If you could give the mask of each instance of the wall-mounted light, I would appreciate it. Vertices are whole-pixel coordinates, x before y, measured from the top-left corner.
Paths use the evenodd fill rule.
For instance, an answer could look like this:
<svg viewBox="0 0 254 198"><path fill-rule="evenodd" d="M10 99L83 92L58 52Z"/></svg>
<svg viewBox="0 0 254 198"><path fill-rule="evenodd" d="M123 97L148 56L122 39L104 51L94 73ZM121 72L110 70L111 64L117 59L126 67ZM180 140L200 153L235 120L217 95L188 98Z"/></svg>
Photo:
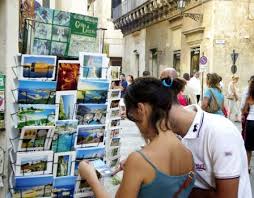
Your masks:
<svg viewBox="0 0 254 198"><path fill-rule="evenodd" d="M186 13L184 12L186 5L186 0L178 0L177 4L178 8L181 12L181 15L184 17L188 17L198 22L198 21L202 22L203 18L203 14L193 13Z"/></svg>

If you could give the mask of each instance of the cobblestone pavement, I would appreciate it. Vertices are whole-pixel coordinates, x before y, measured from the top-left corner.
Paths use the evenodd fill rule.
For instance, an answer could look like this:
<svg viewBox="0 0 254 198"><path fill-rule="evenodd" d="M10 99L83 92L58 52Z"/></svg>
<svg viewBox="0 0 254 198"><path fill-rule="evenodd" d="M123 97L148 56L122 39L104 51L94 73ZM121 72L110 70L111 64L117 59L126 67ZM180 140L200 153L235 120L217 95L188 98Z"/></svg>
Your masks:
<svg viewBox="0 0 254 198"><path fill-rule="evenodd" d="M122 120L124 121L121 121L122 132L121 141L121 159L126 159L126 158L130 153L139 149L140 149L140 146L144 145L144 142L135 124L127 120ZM112 179L110 178L106 178L105 181L105 185L108 192L114 197L116 191L118 187L119 186L113 186L112 183ZM254 196L254 154L252 160L251 164L252 168L252 173L250 177L252 185L253 198ZM239 130L240 130L241 127L239 123L235 123ZM121 178L121 173L120 174L119 172L118 177Z"/></svg>

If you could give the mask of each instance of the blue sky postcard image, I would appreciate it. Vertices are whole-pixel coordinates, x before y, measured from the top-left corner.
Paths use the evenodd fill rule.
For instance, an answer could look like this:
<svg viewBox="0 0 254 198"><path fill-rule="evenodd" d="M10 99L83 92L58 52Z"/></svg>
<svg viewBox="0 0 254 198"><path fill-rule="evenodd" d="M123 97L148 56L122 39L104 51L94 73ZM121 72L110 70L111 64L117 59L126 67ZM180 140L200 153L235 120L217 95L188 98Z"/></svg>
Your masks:
<svg viewBox="0 0 254 198"><path fill-rule="evenodd" d="M54 126L55 122L55 109L56 109L55 105L50 105L36 104L32 105L24 104L19 104L18 113L18 128L22 128L25 126Z"/></svg>
<svg viewBox="0 0 254 198"><path fill-rule="evenodd" d="M76 119L79 120L79 125L87 125L85 124L92 125L105 124L106 118L107 109L107 105L105 104L79 104L77 108Z"/></svg>
<svg viewBox="0 0 254 198"><path fill-rule="evenodd" d="M94 80L84 79L80 79L78 85L78 90L85 90L83 91L90 90L108 90L109 88L109 81L103 80L99 81L101 80Z"/></svg>
<svg viewBox="0 0 254 198"><path fill-rule="evenodd" d="M55 103L56 89L56 82L37 81L27 80L19 80L18 95L18 103L23 104L53 104Z"/></svg>
<svg viewBox="0 0 254 198"><path fill-rule="evenodd" d="M57 120L56 122L55 133L63 134L68 133L75 133L77 131L78 121L79 120Z"/></svg>
<svg viewBox="0 0 254 198"><path fill-rule="evenodd" d="M57 120L69 120L73 118L74 116L74 112L76 101L76 97L75 95L71 93L67 94L61 94L61 92L58 92L57 95L56 100L56 104L57 102L59 106L57 114Z"/></svg>
<svg viewBox="0 0 254 198"><path fill-rule="evenodd" d="M56 64L56 56L49 56L31 55L22 55L21 66L22 64L23 70L21 73L21 78L33 79L43 79L52 80L55 78Z"/></svg>
<svg viewBox="0 0 254 198"><path fill-rule="evenodd" d="M84 160L84 159L88 160L92 160L103 159L103 158L105 154L105 147L92 147L88 148L85 148L77 149L76 154L75 171L74 170L75 174L73 175L77 176L78 174L78 168L80 161Z"/></svg>

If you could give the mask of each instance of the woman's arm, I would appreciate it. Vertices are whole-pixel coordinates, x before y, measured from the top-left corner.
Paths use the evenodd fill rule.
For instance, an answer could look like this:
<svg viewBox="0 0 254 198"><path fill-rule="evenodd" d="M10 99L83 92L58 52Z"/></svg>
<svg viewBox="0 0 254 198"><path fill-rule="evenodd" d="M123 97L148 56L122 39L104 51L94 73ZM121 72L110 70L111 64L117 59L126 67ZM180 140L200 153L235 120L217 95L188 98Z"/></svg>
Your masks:
<svg viewBox="0 0 254 198"><path fill-rule="evenodd" d="M244 114L248 113L249 109L249 98L247 98L245 102L244 106L242 110L242 114Z"/></svg>

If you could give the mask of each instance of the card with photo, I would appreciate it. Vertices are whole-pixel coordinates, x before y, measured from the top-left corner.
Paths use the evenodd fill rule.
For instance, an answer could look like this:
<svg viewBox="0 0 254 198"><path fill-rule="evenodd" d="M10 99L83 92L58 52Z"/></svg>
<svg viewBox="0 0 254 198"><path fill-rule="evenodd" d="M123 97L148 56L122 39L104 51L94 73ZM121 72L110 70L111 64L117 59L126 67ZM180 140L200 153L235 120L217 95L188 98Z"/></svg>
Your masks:
<svg viewBox="0 0 254 198"><path fill-rule="evenodd" d="M111 84L111 85L110 89L115 90L117 90L121 89L120 82L120 80L116 80L118 81L113 81Z"/></svg>
<svg viewBox="0 0 254 198"><path fill-rule="evenodd" d="M42 39L51 40L52 32L52 26L51 24L47 24L38 22L35 22L35 27L34 32L35 30L34 37L37 38Z"/></svg>
<svg viewBox="0 0 254 198"><path fill-rule="evenodd" d="M54 105L34 104L33 105L27 104L19 104L18 107L18 114L17 112L18 119L18 123L17 127L20 129L24 127L25 126L54 126L55 122L55 112L56 106Z"/></svg>
<svg viewBox="0 0 254 198"><path fill-rule="evenodd" d="M19 79L27 79L46 80L54 80L55 78L56 65L56 61L57 57L55 56L32 55L25 54L23 54L21 59L21 63L22 67L20 67L19 75Z"/></svg>
<svg viewBox="0 0 254 198"><path fill-rule="evenodd" d="M119 156L120 152L120 147L116 147L116 148L111 149L110 154L111 158L113 158L117 156Z"/></svg>
<svg viewBox="0 0 254 198"><path fill-rule="evenodd" d="M69 27L68 27L53 25L52 32L52 40L54 41L63 42L67 42L69 37L70 31Z"/></svg>
<svg viewBox="0 0 254 198"><path fill-rule="evenodd" d="M60 42L54 41L52 41L51 46L51 52L49 52L53 55L62 56L62 58L65 54L67 46L67 43Z"/></svg>
<svg viewBox="0 0 254 198"><path fill-rule="evenodd" d="M121 119L121 117L120 108L116 109L112 109L110 112L110 118L113 119L117 119L115 118Z"/></svg>
<svg viewBox="0 0 254 198"><path fill-rule="evenodd" d="M32 127L25 126L27 127L23 127L21 133L19 141L18 150L19 151L34 151L45 150L49 150L51 144L54 131L54 127L52 126L30 126Z"/></svg>
<svg viewBox="0 0 254 198"><path fill-rule="evenodd" d="M52 24L53 16L53 9L48 8L44 7L40 7L36 9L35 12L35 21L44 22L42 23Z"/></svg>
<svg viewBox="0 0 254 198"><path fill-rule="evenodd" d="M79 196L82 197L92 196L95 194L92 191L91 187L89 185L86 180L82 180L81 177L78 177L76 182L75 189L75 197L77 197L77 195L81 195ZM98 177L98 174L97 175Z"/></svg>
<svg viewBox="0 0 254 198"><path fill-rule="evenodd" d="M110 134L110 138L118 137L120 134L120 128L115 128L117 129L111 129Z"/></svg>
<svg viewBox="0 0 254 198"><path fill-rule="evenodd" d="M110 127L112 128L120 126L120 123L121 119L114 119L116 120L111 120L110 123Z"/></svg>
<svg viewBox="0 0 254 198"><path fill-rule="evenodd" d="M106 103L108 94L109 82L107 81L98 81L92 80L80 79L79 83L78 84L78 92L77 103L98 103L96 104Z"/></svg>
<svg viewBox="0 0 254 198"><path fill-rule="evenodd" d="M107 105L105 104L79 104L77 108L76 117L77 120L79 120L79 125L92 125L105 124L106 118L107 109Z"/></svg>
<svg viewBox="0 0 254 198"><path fill-rule="evenodd" d="M36 38L35 37L33 44L32 50L32 54L39 55L46 55L50 54L51 42L50 40L44 40Z"/></svg>
<svg viewBox="0 0 254 198"><path fill-rule="evenodd" d="M35 152L29 152L21 153L17 153L16 166L16 173L15 171L16 176L22 176L41 175L52 174L53 156L53 151L37 151Z"/></svg>
<svg viewBox="0 0 254 198"><path fill-rule="evenodd" d="M95 170L99 173L101 177L107 177L112 175L112 172L109 166L105 164L102 160L98 159L99 160L91 161L91 165L94 166Z"/></svg>
<svg viewBox="0 0 254 198"><path fill-rule="evenodd" d="M111 89L109 92L109 98L112 100L116 100L120 99L121 95L121 89Z"/></svg>
<svg viewBox="0 0 254 198"><path fill-rule="evenodd" d="M0 112L4 112L5 110L5 91L0 91Z"/></svg>
<svg viewBox="0 0 254 198"><path fill-rule="evenodd" d="M78 90L77 89L78 80L79 76L79 72L80 66L79 61L72 61L62 60L64 61L59 61L58 69L57 86L57 91Z"/></svg>
<svg viewBox="0 0 254 198"><path fill-rule="evenodd" d="M76 139L75 142L75 148L86 147L94 146L98 146L101 143L103 143L104 136L105 130L105 126L97 125L99 126L78 126Z"/></svg>
<svg viewBox="0 0 254 198"><path fill-rule="evenodd" d="M80 79L106 79L107 77L107 72L108 68L106 67L87 67L82 66L81 69L80 75Z"/></svg>
<svg viewBox="0 0 254 198"><path fill-rule="evenodd" d="M75 110L77 98L77 91L58 91L56 94L56 102L57 106L56 111L56 120L69 120L73 119L73 118L75 114Z"/></svg>
<svg viewBox="0 0 254 198"><path fill-rule="evenodd" d="M77 129L78 121L76 120L63 120L61 121L56 121L56 126L54 135L52 143L52 150L55 152L65 152L73 150L76 133Z"/></svg>
<svg viewBox="0 0 254 198"><path fill-rule="evenodd" d="M112 81L115 81L120 80L120 71L121 67L117 66L111 66L110 69L111 73L111 77Z"/></svg>
<svg viewBox="0 0 254 198"><path fill-rule="evenodd" d="M55 153L54 158L54 166L53 173L54 177L55 177L74 176L74 172L75 158L75 152L63 152L59 153Z"/></svg>
<svg viewBox="0 0 254 198"><path fill-rule="evenodd" d="M56 82L50 81L43 81L23 80L19 80L18 95L18 103L23 104L55 104L56 86Z"/></svg>
<svg viewBox="0 0 254 198"><path fill-rule="evenodd" d="M109 167L110 165L110 168L116 167L119 163L120 162L120 158L117 158L111 161Z"/></svg>
<svg viewBox="0 0 254 198"><path fill-rule="evenodd" d="M120 146L120 137L115 137L111 139L110 147L111 145L111 147Z"/></svg>
<svg viewBox="0 0 254 198"><path fill-rule="evenodd" d="M54 178L54 182L53 186L54 188L52 193L52 197L67 198L72 198L74 195L75 185L76 181L76 177L74 176L65 176L63 177L56 177Z"/></svg>
<svg viewBox="0 0 254 198"><path fill-rule="evenodd" d="M105 147L103 146L101 147L95 147L81 148L76 150L76 158L74 174L76 176L78 176L78 169L79 163L83 160L95 160L99 159L103 160L103 159L105 155Z"/></svg>
<svg viewBox="0 0 254 198"><path fill-rule="evenodd" d="M112 109L120 108L119 107L120 100L111 100L110 107Z"/></svg>
<svg viewBox="0 0 254 198"><path fill-rule="evenodd" d="M69 26L70 22L70 12L61 11L59 10L55 10L54 13L54 17L53 24L58 25L65 26Z"/></svg>
<svg viewBox="0 0 254 198"><path fill-rule="evenodd" d="M40 176L34 176L16 177L15 180L15 193L13 194L13 198L28 197L51 197L51 195L53 188L53 176L51 175L42 175Z"/></svg>

